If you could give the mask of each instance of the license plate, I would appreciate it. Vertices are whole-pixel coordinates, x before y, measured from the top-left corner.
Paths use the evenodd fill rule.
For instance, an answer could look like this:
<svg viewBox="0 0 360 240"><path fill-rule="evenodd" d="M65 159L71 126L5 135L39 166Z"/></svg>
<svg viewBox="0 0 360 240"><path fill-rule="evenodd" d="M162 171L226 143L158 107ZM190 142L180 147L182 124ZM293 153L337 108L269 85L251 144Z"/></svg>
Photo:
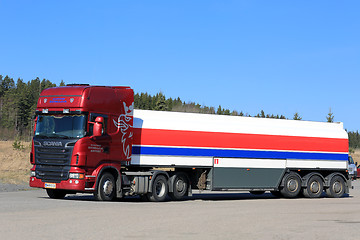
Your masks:
<svg viewBox="0 0 360 240"><path fill-rule="evenodd" d="M56 189L56 183L45 183L45 188L47 188Z"/></svg>

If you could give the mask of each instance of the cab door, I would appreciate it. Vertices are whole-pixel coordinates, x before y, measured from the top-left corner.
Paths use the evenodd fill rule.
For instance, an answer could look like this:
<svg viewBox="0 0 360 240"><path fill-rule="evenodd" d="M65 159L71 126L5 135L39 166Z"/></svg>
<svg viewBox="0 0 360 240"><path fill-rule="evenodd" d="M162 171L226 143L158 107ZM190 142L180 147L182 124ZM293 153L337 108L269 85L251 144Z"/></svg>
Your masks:
<svg viewBox="0 0 360 240"><path fill-rule="evenodd" d="M111 137L107 134L108 128L107 130L108 122L108 116L103 114L95 113L91 113L89 117L88 135L91 136L93 135L93 124L91 124L95 121L96 117L100 116L104 118L104 123L102 129L102 136L97 137L93 138L90 138L88 145L87 164L90 167L95 167L97 166L99 162L109 160L109 156L111 151L110 147L111 141Z"/></svg>

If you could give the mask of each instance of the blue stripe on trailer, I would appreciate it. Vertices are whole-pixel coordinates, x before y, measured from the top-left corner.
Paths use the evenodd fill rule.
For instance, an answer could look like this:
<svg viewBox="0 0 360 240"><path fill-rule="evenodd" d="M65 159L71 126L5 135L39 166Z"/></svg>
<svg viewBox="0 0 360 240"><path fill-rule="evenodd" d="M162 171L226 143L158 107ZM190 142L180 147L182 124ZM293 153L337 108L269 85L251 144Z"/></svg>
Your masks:
<svg viewBox="0 0 360 240"><path fill-rule="evenodd" d="M257 158L280 159L301 159L324 160L339 160L348 161L348 154L342 153L329 153L307 152L268 151L261 150L257 151L251 150L245 150L223 149L212 149L190 148L182 148L160 147L138 146L133 146L132 150L133 154L156 155L181 156L191 156L224 157L251 158Z"/></svg>

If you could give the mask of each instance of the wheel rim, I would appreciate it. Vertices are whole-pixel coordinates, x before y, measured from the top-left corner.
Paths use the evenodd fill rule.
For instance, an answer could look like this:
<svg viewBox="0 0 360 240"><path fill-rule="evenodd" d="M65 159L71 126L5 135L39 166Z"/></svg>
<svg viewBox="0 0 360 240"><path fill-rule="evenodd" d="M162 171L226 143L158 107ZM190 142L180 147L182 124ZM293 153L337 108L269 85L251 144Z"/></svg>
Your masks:
<svg viewBox="0 0 360 240"><path fill-rule="evenodd" d="M165 184L162 182L160 181L156 183L156 185L155 189L156 195L160 197L164 195L165 191Z"/></svg>
<svg viewBox="0 0 360 240"><path fill-rule="evenodd" d="M311 181L310 187L310 191L313 193L318 193L320 190L320 183L317 181L313 181L312 183Z"/></svg>
<svg viewBox="0 0 360 240"><path fill-rule="evenodd" d="M107 196L110 196L112 194L114 185L112 181L109 179L108 179L104 182L103 187L104 194Z"/></svg>
<svg viewBox="0 0 360 240"><path fill-rule="evenodd" d="M288 180L287 186L288 190L292 192L296 192L298 188L298 181L292 178Z"/></svg>
<svg viewBox="0 0 360 240"><path fill-rule="evenodd" d="M176 186L175 188L177 192L181 192L184 191L185 187L185 181L182 179L178 179L177 183L176 181Z"/></svg>
<svg viewBox="0 0 360 240"><path fill-rule="evenodd" d="M333 185L333 191L336 193L340 193L342 190L342 185L339 181L335 181Z"/></svg>

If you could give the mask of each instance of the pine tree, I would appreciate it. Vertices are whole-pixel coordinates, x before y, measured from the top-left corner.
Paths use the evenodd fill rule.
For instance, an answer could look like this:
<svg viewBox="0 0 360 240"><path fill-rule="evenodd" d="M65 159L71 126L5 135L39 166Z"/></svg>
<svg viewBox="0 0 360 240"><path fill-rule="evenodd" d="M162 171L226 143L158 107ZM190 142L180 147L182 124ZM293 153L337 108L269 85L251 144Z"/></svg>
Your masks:
<svg viewBox="0 0 360 240"><path fill-rule="evenodd" d="M334 122L334 116L331 110L331 108L329 108L329 112L326 118L327 120L327 122L332 122L330 123Z"/></svg>
<svg viewBox="0 0 360 240"><path fill-rule="evenodd" d="M302 120L302 119L298 113L299 112L295 112L294 117L293 115L293 120Z"/></svg>
<svg viewBox="0 0 360 240"><path fill-rule="evenodd" d="M216 114L221 115L223 114L223 110L221 106L222 105L219 105L217 110Z"/></svg>
<svg viewBox="0 0 360 240"><path fill-rule="evenodd" d="M262 110L261 109L260 116L261 118L265 118L265 112Z"/></svg>
<svg viewBox="0 0 360 240"><path fill-rule="evenodd" d="M165 99L165 96L160 92L161 93L157 94L156 98L157 98L155 105L154 110L163 111L167 111L168 108L167 107Z"/></svg>
<svg viewBox="0 0 360 240"><path fill-rule="evenodd" d="M226 115L230 115L231 114L229 109L225 109L227 110L224 110L223 114Z"/></svg>

